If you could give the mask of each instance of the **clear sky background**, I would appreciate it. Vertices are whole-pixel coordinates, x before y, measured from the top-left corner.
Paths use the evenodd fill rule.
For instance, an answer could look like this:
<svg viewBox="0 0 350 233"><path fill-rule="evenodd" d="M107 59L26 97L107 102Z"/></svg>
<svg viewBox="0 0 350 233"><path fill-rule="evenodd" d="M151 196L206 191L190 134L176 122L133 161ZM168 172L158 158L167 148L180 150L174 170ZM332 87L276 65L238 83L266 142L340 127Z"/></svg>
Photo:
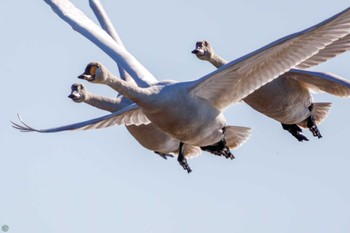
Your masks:
<svg viewBox="0 0 350 233"><path fill-rule="evenodd" d="M253 127L252 139L234 152L236 159L231 161L205 153L189 162L194 171L189 175L180 167L175 159L164 160L139 145L122 126L99 130L46 134L17 132L10 125L10 120L16 120L16 114L20 112L26 122L37 128L48 128L89 119L108 113L83 104L76 104L68 98L71 84L82 81L76 78L90 61L100 61L117 74L116 64L94 45L73 30L53 13L50 7L42 1L2 0L0 59L1 80L0 149L0 226L7 224L10 232L62 233L85 232L136 232L159 233L195 232L250 233L256 232L277 233L337 233L350 232L350 171L349 134L350 100L338 98L325 94L314 95L317 101L329 101L333 103L330 116L319 126L323 139L313 138L310 132L304 131L310 141L301 143L284 131L279 123L256 112L244 104L233 105L225 113L229 124ZM159 79L188 80L199 78L215 69L211 65L197 59L190 52L197 40L207 39L221 56L228 60L233 60L281 37L309 27L349 7L348 0L327 1L313 0L278 1L274 0L254 0L238 1L218 0L128 1L101 0L129 51ZM311 70L331 72L350 79L350 54L346 53ZM117 93L106 87L83 82L90 92L112 97ZM74 4L95 20L86 0L75 0Z"/></svg>

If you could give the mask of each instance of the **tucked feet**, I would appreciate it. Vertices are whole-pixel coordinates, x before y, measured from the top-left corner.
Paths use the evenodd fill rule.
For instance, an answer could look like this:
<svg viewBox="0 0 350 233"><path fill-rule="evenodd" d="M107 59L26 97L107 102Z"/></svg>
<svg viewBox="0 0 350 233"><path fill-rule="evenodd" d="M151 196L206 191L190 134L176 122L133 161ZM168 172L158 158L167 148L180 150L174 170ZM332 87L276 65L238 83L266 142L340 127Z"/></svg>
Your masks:
<svg viewBox="0 0 350 233"><path fill-rule="evenodd" d="M223 138L222 140L215 144L213 145L200 147L204 151L206 151L218 156L223 156L226 158L234 159L235 158L233 154L230 151L230 150L226 144L226 140Z"/></svg>
<svg viewBox="0 0 350 233"><path fill-rule="evenodd" d="M155 151L153 152L159 155L159 156L166 160L167 160L168 156L169 157L173 158L174 156L170 154L165 154Z"/></svg>
<svg viewBox="0 0 350 233"><path fill-rule="evenodd" d="M302 141L309 141L309 139L305 136L302 134L302 129L298 126L295 124L290 125L288 124L283 124L282 122L282 126L284 130L286 130L292 134L297 140L301 142Z"/></svg>

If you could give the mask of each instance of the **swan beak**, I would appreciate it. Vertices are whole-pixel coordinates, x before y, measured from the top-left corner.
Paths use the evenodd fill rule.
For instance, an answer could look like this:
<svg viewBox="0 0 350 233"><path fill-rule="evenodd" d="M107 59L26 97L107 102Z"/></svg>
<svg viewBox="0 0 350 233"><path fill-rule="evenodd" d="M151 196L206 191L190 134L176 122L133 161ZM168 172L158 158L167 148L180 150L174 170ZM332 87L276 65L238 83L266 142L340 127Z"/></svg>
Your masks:
<svg viewBox="0 0 350 233"><path fill-rule="evenodd" d="M191 53L196 54L200 51L198 49L194 49Z"/></svg>
<svg viewBox="0 0 350 233"><path fill-rule="evenodd" d="M198 48L195 49L191 52L197 56L204 56L206 52L202 49Z"/></svg>
<svg viewBox="0 0 350 233"><path fill-rule="evenodd" d="M83 79L87 81L94 81L94 76L89 74L84 74L86 73L79 75L78 77L79 79Z"/></svg>
<svg viewBox="0 0 350 233"><path fill-rule="evenodd" d="M77 91L73 91L68 97L72 99L72 100L76 100L80 98L81 98L81 94Z"/></svg>

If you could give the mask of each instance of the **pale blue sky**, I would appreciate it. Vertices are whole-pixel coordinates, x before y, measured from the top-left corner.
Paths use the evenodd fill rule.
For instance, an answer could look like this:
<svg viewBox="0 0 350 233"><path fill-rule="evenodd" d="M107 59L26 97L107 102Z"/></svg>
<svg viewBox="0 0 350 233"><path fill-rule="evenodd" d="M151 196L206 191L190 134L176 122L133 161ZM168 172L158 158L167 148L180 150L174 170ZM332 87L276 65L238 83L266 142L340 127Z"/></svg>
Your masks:
<svg viewBox="0 0 350 233"><path fill-rule="evenodd" d="M67 98L72 83L83 81L76 78L90 61L100 61L116 73L115 63L94 45L73 30L53 13L44 1L2 0L2 11L0 15L1 41L0 69L2 73L1 98L3 103L0 119L0 226L7 224L11 232L62 233L85 232L136 232L159 233L195 232L250 233L256 232L277 233L337 233L350 232L350 171L349 134L350 100L338 98L325 94L314 95L316 100L333 102L331 114L319 127L324 138L313 138L310 132L304 131L311 141L300 143L282 129L279 123L256 112L244 104L230 107L225 114L230 124L253 127L252 138L234 153L237 159L231 161L204 153L199 157L189 161L193 171L189 176L174 159L166 161L143 148L130 136L123 126L100 130L51 134L21 133L11 128L9 121L16 120L16 114L20 113L26 121L34 127L47 128L89 119L107 113L84 104L76 104ZM346 0L329 1L311 0L280 1L272 0L259 1L255 0L238 1L218 0L214 2L206 0L174 0L170 3L160 0L138 1L101 0L129 51L159 79L189 80L198 78L215 69L210 65L198 60L190 52L197 40L208 39L216 51L229 61L237 58L281 37L313 25L339 12L350 5ZM331 72L350 79L350 54L346 53L311 70ZM111 97L116 94L106 87L83 82L89 91ZM91 17L88 1L71 1Z"/></svg>

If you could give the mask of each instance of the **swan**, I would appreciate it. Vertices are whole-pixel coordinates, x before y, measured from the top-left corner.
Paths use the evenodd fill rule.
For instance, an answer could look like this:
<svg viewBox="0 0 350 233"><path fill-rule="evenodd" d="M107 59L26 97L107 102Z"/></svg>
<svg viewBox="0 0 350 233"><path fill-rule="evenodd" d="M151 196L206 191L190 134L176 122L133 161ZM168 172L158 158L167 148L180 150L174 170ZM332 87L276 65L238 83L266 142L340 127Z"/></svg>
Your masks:
<svg viewBox="0 0 350 233"><path fill-rule="evenodd" d="M331 106L331 103L316 103L312 101L311 91L323 91L341 97L350 97L350 82L340 77L333 74L308 71L304 70L293 69L281 75L279 78L278 78L263 86L243 99L251 107L261 113L280 122L283 128L288 131L296 138L300 141L308 141L308 138L302 134L302 129L299 127L309 128L314 136L321 138L322 136L316 125L325 119ZM208 41L197 41L195 47L196 48L192 51L199 59L208 61L217 68L221 67L227 63L224 59L217 55L211 45ZM350 34L326 48L327 50L336 49L339 53L350 49ZM313 66L311 63L307 68Z"/></svg>
<svg viewBox="0 0 350 233"><path fill-rule="evenodd" d="M118 92L132 100L142 110L137 112L144 115L144 120L149 120L165 132L180 140L178 161L187 164L182 152L184 142L191 145L208 147L226 155L230 155L223 135L226 124L223 112L227 106L240 100L261 86L276 78L283 73L317 55L319 51L350 33L350 9L346 10L312 27L305 30L280 39L266 46L227 64L215 71L197 80L184 82L162 81L146 88L133 85L121 79L114 79ZM127 51L119 45L105 32L98 27L70 2L66 0L45 0L51 7L56 14L69 24L77 31L92 41L117 62L133 79L141 79L149 76L150 72L144 67ZM104 124L113 120L115 114L113 113L101 120ZM96 75L104 75L101 67L96 70Z"/></svg>
<svg viewBox="0 0 350 233"><path fill-rule="evenodd" d="M99 63L95 62L90 62L87 66L85 70L82 74L78 76L79 79L83 79L92 83L98 84L102 84L107 85L115 90L119 89L114 84L118 78L113 75L106 67ZM244 143L250 136L251 129L247 127L237 126L226 126L224 133L227 145L228 145L229 149L236 149ZM87 92L81 84L78 85L78 88L73 88L78 84L74 84L72 88L72 94L69 96L73 95L73 101L76 96L74 90L78 89L78 93L77 97L84 95L91 94L92 93ZM163 134L168 137L170 137L162 131L160 131L157 126L153 126L160 132L156 134L160 137L163 137ZM96 75L96 71L100 69L104 71L99 74L101 75ZM137 127L147 127L153 124L150 123L146 125L141 125ZM144 136L153 136L147 132L146 132ZM180 142L179 143L178 139L176 144L177 148ZM111 101L106 100L108 104ZM186 149L186 143L183 148ZM192 146L187 145L188 148ZM91 100L91 95L89 97Z"/></svg>

